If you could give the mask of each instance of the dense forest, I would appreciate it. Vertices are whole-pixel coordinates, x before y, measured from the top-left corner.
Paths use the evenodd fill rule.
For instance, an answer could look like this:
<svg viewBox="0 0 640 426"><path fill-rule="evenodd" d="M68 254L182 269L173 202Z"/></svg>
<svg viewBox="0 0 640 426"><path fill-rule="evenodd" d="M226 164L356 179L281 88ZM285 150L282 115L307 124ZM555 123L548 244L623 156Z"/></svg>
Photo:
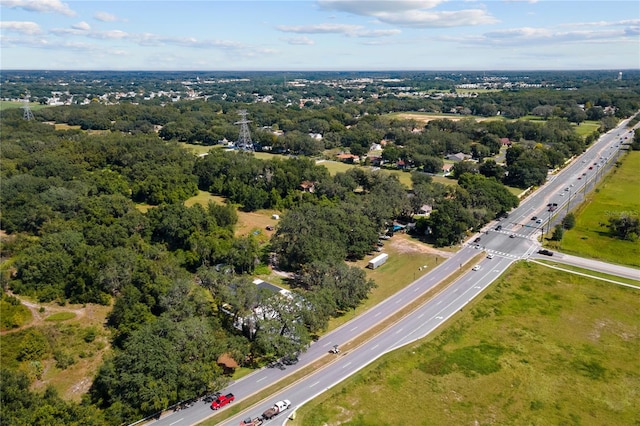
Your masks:
<svg viewBox="0 0 640 426"><path fill-rule="evenodd" d="M262 84L252 86L244 80L234 83L236 98L220 97L210 84L210 98L163 103L156 99L50 107L34 111L34 120L24 120L22 110L4 110L1 119L1 228L9 237L2 243L2 289L43 302L112 304L107 321L112 347L81 405L63 401L51 388L42 395L25 390L32 377L22 371L2 371L2 419L10 424L123 424L224 386L229 378L215 360L228 353L242 366L254 368L284 357L294 358L326 327L329 320L359 306L375 285L362 270L344 263L372 254L381 235L389 232L394 221L410 222L425 204L433 206L433 214L416 222L417 236L439 246L457 244L470 232L517 206L519 200L504 185L524 188L543 184L549 171L582 151L603 132L615 126L618 119L640 109L639 85L621 91L613 84L597 90L593 82L574 92L542 89L490 92L471 98L401 100L385 95L384 88L361 90L314 85L303 97L321 96L332 102L302 106L287 104L293 95L272 78L249 75ZM400 161L411 175L412 188L405 187L396 176L371 167L356 167L332 175L312 158L334 148L362 156L383 139L382 164L395 169ZM237 236L238 210L249 212L264 209L276 209L283 214L271 240L264 245L253 235ZM9 355L12 366L36 362L53 355L46 336L26 332ZM256 149L283 154L264 161L249 152L228 151L217 145L222 140L238 140L238 110L248 110ZM269 265L291 272L289 297L258 289L251 278L256 269ZM443 118L423 124L386 114L401 111L449 112L453 107L496 119L480 121L470 117L455 121ZM452 171L458 185L443 185L430 176L441 168L445 155L467 153L472 160L457 162ZM184 205L198 190L225 197L226 203ZM178 141L211 146L207 155L197 157L180 147ZM575 124L585 120L597 122L600 128L584 138L575 132ZM283 102L255 102L254 93L270 91ZM139 80L147 91L163 85L143 73ZM495 160L505 138L511 142L503 163ZM417 78L414 85L422 90L435 87L434 81ZM50 122L81 127L57 129ZM578 85L580 75L566 76ZM537 120L515 120L529 114ZM439 89L452 89L439 80ZM345 102L355 96L363 102Z"/></svg>

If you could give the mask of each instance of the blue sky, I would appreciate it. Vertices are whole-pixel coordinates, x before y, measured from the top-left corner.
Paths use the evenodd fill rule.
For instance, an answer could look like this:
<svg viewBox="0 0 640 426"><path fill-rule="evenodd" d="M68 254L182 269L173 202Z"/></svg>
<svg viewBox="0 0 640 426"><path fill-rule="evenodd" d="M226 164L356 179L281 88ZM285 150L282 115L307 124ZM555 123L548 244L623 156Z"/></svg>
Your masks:
<svg viewBox="0 0 640 426"><path fill-rule="evenodd" d="M404 0L382 1L352 0L218 1L214 0L172 1L143 0L123 1L0 0L0 69L128 70L522 70L640 69L640 1L552 0L490 0L486 1Z"/></svg>

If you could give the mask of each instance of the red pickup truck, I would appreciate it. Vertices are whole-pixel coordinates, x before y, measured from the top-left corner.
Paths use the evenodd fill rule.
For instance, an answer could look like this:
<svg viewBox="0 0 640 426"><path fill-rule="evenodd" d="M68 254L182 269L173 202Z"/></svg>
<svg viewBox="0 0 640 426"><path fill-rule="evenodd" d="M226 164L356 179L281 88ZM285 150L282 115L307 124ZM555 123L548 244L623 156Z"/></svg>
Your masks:
<svg viewBox="0 0 640 426"><path fill-rule="evenodd" d="M214 400L211 404L211 409L216 410L220 409L221 408L235 400L235 396L231 393L228 394L219 396L219 397Z"/></svg>

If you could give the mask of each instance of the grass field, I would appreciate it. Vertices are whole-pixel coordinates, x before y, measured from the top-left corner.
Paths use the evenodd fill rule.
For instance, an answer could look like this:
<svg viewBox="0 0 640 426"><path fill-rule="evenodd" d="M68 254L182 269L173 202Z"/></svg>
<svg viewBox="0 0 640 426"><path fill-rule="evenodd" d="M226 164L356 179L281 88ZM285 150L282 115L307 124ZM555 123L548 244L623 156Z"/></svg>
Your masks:
<svg viewBox="0 0 640 426"><path fill-rule="evenodd" d="M608 223L608 218L611 213L622 212L635 212L640 215L640 197L637 192L640 185L640 152L634 151L628 153L624 158L620 167L614 168L599 186L596 192L591 193L576 212L576 225L572 230L566 231L558 248L562 251L569 253L616 263L634 266L640 266L640 242L625 241L610 236L608 227L600 225Z"/></svg>
<svg viewBox="0 0 640 426"><path fill-rule="evenodd" d="M0 101L0 111L7 110L5 109L22 108L26 104L24 102L14 101ZM32 111L44 108L51 107L48 105L42 105L36 102L29 102L28 105Z"/></svg>
<svg viewBox="0 0 640 426"><path fill-rule="evenodd" d="M577 134L584 138L589 135L598 130L601 124L597 121L584 121L575 127L575 129Z"/></svg>
<svg viewBox="0 0 640 426"><path fill-rule="evenodd" d="M640 291L561 272L530 263L521 263L514 266L486 291L484 296L448 322L447 326L426 339L387 355L300 409L290 426L353 425L491 425L607 425L638 424L640 417L636 402L640 394L640 364L636 361L640 346Z"/></svg>
<svg viewBox="0 0 640 426"><path fill-rule="evenodd" d="M53 314L45 318L45 321L52 322L59 322L66 321L72 319L76 317L76 314L73 312L59 312L54 314Z"/></svg>

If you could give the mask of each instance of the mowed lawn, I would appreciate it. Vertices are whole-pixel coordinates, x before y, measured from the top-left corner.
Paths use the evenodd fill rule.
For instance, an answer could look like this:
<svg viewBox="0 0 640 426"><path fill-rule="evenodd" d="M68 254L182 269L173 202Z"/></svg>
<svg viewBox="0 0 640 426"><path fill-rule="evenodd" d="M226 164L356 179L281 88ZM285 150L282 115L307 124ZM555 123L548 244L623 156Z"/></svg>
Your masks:
<svg viewBox="0 0 640 426"><path fill-rule="evenodd" d="M627 241L612 237L607 226L610 213L633 212L640 215L640 195L638 191L640 187L640 152L634 151L629 153L623 158L621 166L614 169L598 188L596 192L592 193L576 213L577 220L575 228L565 233L559 248L564 252L621 264L640 266L640 241Z"/></svg>
<svg viewBox="0 0 640 426"><path fill-rule="evenodd" d="M513 266L476 301L428 338L384 356L374 363L301 408L289 426L354 425L617 425L639 424L640 416L637 403L640 394L640 365L637 361L640 350L640 291L555 270L531 263L522 262Z"/></svg>

